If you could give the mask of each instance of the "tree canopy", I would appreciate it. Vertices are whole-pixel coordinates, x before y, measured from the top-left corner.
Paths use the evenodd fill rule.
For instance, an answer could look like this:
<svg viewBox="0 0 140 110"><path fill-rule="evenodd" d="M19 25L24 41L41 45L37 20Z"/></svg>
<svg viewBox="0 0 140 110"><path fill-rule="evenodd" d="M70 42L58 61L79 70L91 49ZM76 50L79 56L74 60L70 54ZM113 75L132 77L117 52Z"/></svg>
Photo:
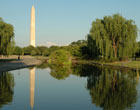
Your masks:
<svg viewBox="0 0 140 110"><path fill-rule="evenodd" d="M69 66L71 63L71 57L69 52L65 50L61 49L60 49L58 50L57 50L51 53L50 57L49 55L49 60L48 61L49 63L61 66Z"/></svg>
<svg viewBox="0 0 140 110"><path fill-rule="evenodd" d="M11 52L14 46L14 38L13 40L14 36L14 29L12 25L10 24L5 23L0 17L0 54L3 55L9 55Z"/></svg>
<svg viewBox="0 0 140 110"><path fill-rule="evenodd" d="M17 46L15 46L14 49L13 54L16 55L22 55L23 53L23 49L21 47Z"/></svg>
<svg viewBox="0 0 140 110"><path fill-rule="evenodd" d="M129 56L127 57L133 57L138 48L136 40L137 38L138 29L134 21L132 20L128 20L124 18L124 17L119 14L115 14L112 16L106 16L102 19L95 19L97 20L93 22L92 25L90 32L87 39L88 39L88 46L92 55L92 57L98 57L100 56L106 59L113 58L117 58Z"/></svg>

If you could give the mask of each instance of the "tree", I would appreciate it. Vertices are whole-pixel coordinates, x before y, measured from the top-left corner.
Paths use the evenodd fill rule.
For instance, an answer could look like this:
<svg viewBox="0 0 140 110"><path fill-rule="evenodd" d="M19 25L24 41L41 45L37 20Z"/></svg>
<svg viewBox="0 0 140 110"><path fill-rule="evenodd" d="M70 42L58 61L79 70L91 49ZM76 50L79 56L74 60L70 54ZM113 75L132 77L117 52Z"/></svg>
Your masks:
<svg viewBox="0 0 140 110"><path fill-rule="evenodd" d="M44 55L45 53L48 49L48 47L42 46L37 46L36 48L40 51L40 55Z"/></svg>
<svg viewBox="0 0 140 110"><path fill-rule="evenodd" d="M70 50L71 55L77 57L82 57L80 58L87 56L88 51L87 53L88 50L84 50L88 48L86 48L87 46L87 41L85 40L79 40L75 42L73 42L69 45L67 49L68 49L69 52Z"/></svg>
<svg viewBox="0 0 140 110"><path fill-rule="evenodd" d="M70 46L75 46L76 44L76 46L80 45L87 44L87 41L85 40L80 40L76 41L75 43L75 41L70 44Z"/></svg>
<svg viewBox="0 0 140 110"><path fill-rule="evenodd" d="M12 51L14 46L14 29L12 25L10 24L5 23L0 17L0 54L3 55L7 55L8 57L9 53L10 55Z"/></svg>
<svg viewBox="0 0 140 110"><path fill-rule="evenodd" d="M43 51L42 55L44 56L48 56L49 54L48 49L47 49Z"/></svg>
<svg viewBox="0 0 140 110"><path fill-rule="evenodd" d="M36 56L36 54L37 54L35 50L32 50L31 52L31 56Z"/></svg>
<svg viewBox="0 0 140 110"><path fill-rule="evenodd" d="M48 55L47 53L48 56L53 52L61 48L57 46L51 46L48 50Z"/></svg>
<svg viewBox="0 0 140 110"><path fill-rule="evenodd" d="M61 66L69 66L71 63L71 57L69 52L65 50L61 49L60 49L58 50L57 50L51 53L50 57L49 55L49 60L48 61L49 63Z"/></svg>
<svg viewBox="0 0 140 110"><path fill-rule="evenodd" d="M128 20L123 17L122 16L118 14L114 14L113 16L106 16L102 19L97 19L92 23L92 27L90 31L90 33L88 37L88 46L90 50L91 54L97 54L98 52L98 57L101 56L106 59L113 58L117 58L124 57L129 56L127 57L132 57L134 56L136 51L137 51L137 43L136 41L137 37L138 29L133 20Z"/></svg>
<svg viewBox="0 0 140 110"><path fill-rule="evenodd" d="M140 42L138 42L138 50L135 54L135 57L140 57Z"/></svg>
<svg viewBox="0 0 140 110"><path fill-rule="evenodd" d="M34 47L31 45L23 48L24 54L25 55L31 55L31 53L34 49L35 51L35 47Z"/></svg>
<svg viewBox="0 0 140 110"><path fill-rule="evenodd" d="M15 46L14 49L13 54L16 55L22 55L22 48L18 46Z"/></svg>

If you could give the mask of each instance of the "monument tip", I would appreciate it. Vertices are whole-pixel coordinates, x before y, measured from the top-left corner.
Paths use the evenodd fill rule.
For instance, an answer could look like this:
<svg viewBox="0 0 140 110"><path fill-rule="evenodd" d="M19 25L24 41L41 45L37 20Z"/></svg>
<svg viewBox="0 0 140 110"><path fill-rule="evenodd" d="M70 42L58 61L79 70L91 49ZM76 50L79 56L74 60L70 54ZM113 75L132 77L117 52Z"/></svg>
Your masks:
<svg viewBox="0 0 140 110"><path fill-rule="evenodd" d="M33 4L32 7L33 8L35 8Z"/></svg>

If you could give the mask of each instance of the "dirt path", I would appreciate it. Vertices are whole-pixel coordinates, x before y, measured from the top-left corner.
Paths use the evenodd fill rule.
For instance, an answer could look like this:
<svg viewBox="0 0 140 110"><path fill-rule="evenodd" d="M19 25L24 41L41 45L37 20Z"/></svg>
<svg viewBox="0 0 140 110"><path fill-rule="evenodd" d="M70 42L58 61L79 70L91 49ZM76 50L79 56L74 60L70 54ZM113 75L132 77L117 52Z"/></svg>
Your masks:
<svg viewBox="0 0 140 110"><path fill-rule="evenodd" d="M25 56L27 57L21 57L21 59L20 60L16 60L8 62L1 63L0 68L0 72L9 71L19 69L28 67L36 65L41 63L41 61L36 59L37 58L31 57L27 56L29 57ZM15 57L10 58L8 59L13 59L11 58L15 59Z"/></svg>

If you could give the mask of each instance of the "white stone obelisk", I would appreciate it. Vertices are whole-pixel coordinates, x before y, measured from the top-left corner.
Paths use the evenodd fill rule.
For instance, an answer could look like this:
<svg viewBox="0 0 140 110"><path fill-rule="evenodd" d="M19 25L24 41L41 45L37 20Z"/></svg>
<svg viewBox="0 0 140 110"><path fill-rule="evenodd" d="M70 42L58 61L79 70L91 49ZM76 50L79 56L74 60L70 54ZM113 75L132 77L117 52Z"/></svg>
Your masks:
<svg viewBox="0 0 140 110"><path fill-rule="evenodd" d="M35 8L36 7L32 6L31 13L31 20L30 33L30 45L34 46L35 48Z"/></svg>

